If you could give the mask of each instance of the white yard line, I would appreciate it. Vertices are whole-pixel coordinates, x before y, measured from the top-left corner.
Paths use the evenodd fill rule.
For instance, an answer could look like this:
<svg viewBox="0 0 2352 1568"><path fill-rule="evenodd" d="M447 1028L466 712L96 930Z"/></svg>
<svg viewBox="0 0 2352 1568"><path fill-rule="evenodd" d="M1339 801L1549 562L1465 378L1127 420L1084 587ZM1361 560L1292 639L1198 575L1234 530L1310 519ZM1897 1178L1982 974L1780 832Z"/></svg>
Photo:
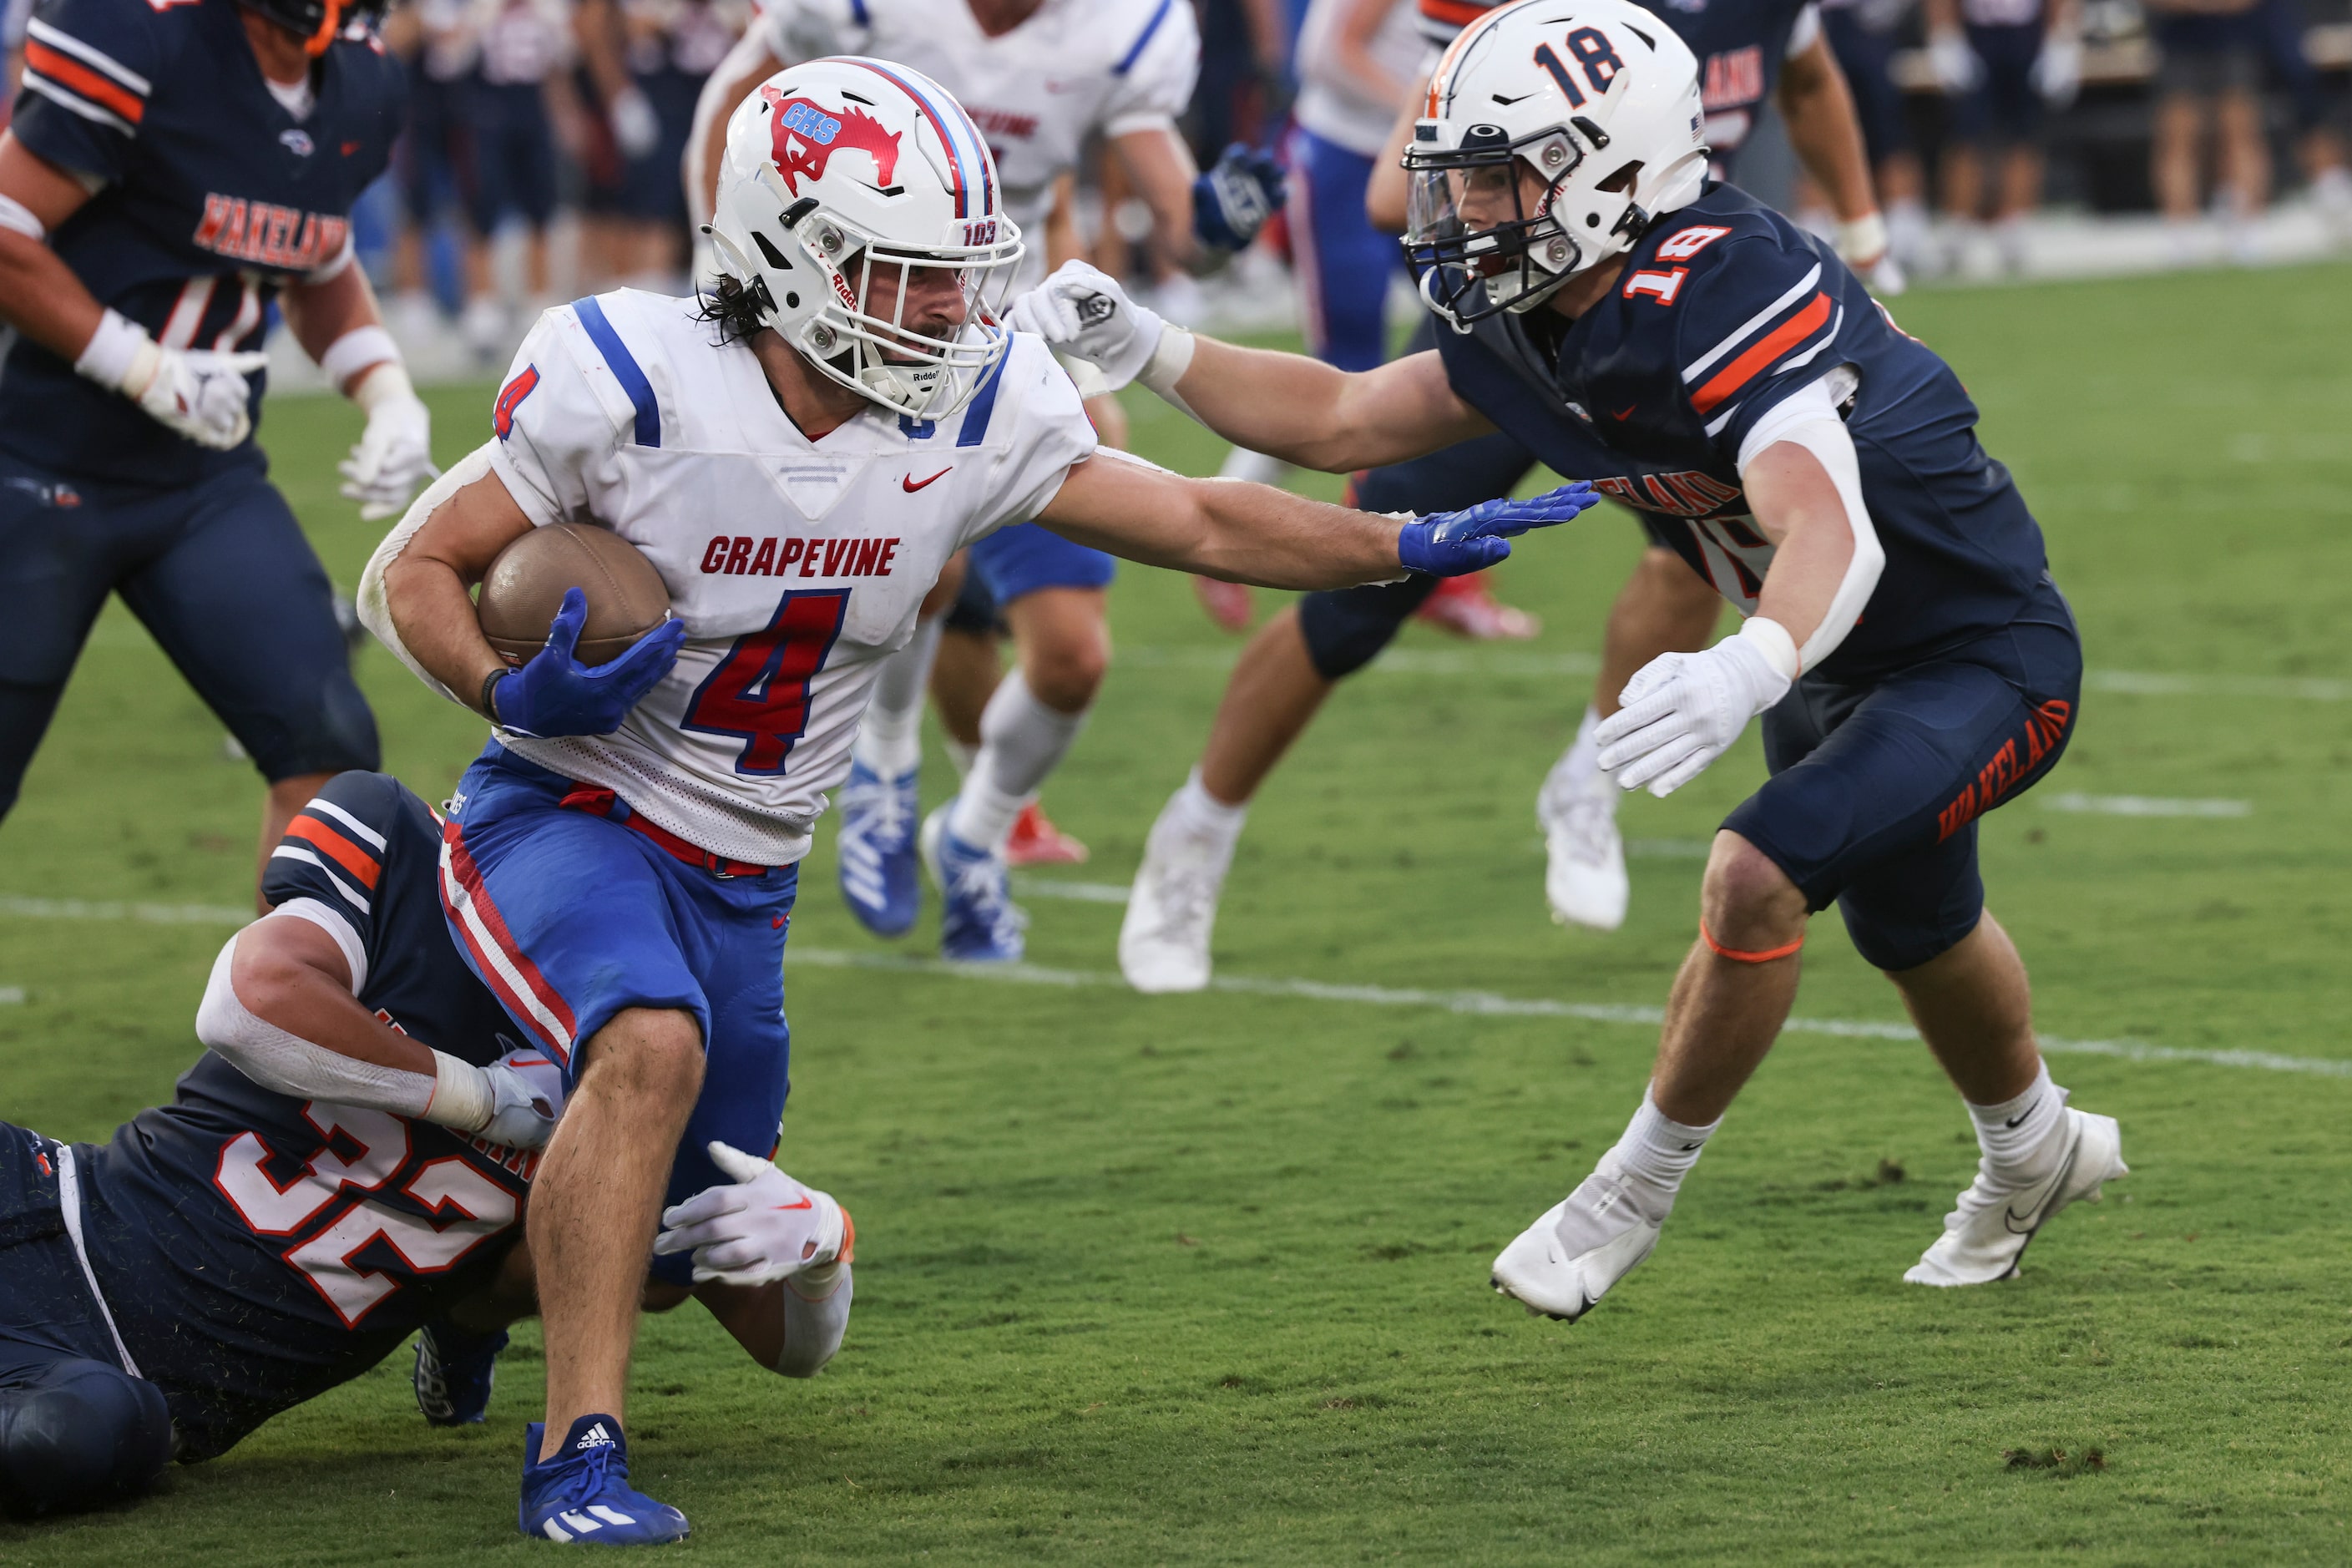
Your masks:
<svg viewBox="0 0 2352 1568"><path fill-rule="evenodd" d="M2242 818L2252 815L2252 803L2241 800L2215 799L2181 799L2129 795L2100 795L2066 792L2036 796L2042 809L2065 813L2143 817Z"/></svg>
<svg viewBox="0 0 2352 1568"><path fill-rule="evenodd" d="M0 915L39 920L133 921L150 923L243 925L257 918L253 910L223 906L62 900L0 895Z"/></svg>
<svg viewBox="0 0 2352 1568"><path fill-rule="evenodd" d="M1472 1016L1553 1017L1654 1028L1663 1022L1663 1011L1654 1007L1575 1003L1542 998L1515 998L1477 991L1433 991L1225 974L1211 981L1213 992L1387 1007L1429 1009ZM933 975L961 980L1065 988L1127 989L1122 976L1108 972L1055 969L1024 963L1006 965L961 963L911 955L802 947L787 949L787 964ZM2260 1051L2179 1049L2127 1038L2081 1040L2042 1036L2040 1044L2050 1054L2097 1055L2137 1061L2180 1062L2352 1079L2352 1060L2303 1058ZM1919 1037L1910 1026L1895 1022L1791 1017L1783 1032L1845 1037L1916 1042Z"/></svg>
<svg viewBox="0 0 2352 1568"><path fill-rule="evenodd" d="M1019 897L1108 904L1124 906L1129 900L1129 885L1067 881L1014 874L1011 879L1012 890Z"/></svg>
<svg viewBox="0 0 2352 1568"><path fill-rule="evenodd" d="M0 1005L23 1005L26 1000L26 990L21 986L0 986Z"/></svg>

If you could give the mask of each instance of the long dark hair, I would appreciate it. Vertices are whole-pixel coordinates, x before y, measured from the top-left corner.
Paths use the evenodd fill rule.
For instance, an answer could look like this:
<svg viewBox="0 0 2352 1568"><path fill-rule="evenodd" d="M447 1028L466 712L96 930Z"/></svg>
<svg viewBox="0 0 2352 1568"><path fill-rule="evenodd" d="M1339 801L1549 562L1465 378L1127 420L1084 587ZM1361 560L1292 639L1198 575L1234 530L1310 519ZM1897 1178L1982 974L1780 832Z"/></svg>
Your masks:
<svg viewBox="0 0 2352 1568"><path fill-rule="evenodd" d="M775 309L763 280L756 279L747 285L730 276L722 276L714 282L698 284L698 318L717 327L716 347L748 339L767 326L767 317Z"/></svg>

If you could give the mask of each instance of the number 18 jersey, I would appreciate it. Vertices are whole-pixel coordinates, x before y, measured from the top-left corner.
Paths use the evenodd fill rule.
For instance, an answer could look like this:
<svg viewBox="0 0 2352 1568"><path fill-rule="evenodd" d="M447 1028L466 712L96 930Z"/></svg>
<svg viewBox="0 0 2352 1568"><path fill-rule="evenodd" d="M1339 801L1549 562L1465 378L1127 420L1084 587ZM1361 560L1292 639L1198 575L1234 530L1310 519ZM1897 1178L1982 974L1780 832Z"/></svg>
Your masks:
<svg viewBox="0 0 2352 1568"><path fill-rule="evenodd" d="M423 509L488 466L535 525L569 521L612 529L644 552L660 574L688 638L673 670L609 736L541 739L501 731L500 742L542 767L613 790L636 812L701 848L729 858L770 865L793 864L808 852L814 821L849 767L851 743L882 661L911 637L919 604L953 552L1001 526L1032 519L1097 444L1076 389L1039 339L1018 335L972 401L950 418L916 422L874 405L813 440L782 412L752 351L740 342L718 345L693 301L624 289L549 311L523 344L495 408L493 442L417 502Z"/></svg>

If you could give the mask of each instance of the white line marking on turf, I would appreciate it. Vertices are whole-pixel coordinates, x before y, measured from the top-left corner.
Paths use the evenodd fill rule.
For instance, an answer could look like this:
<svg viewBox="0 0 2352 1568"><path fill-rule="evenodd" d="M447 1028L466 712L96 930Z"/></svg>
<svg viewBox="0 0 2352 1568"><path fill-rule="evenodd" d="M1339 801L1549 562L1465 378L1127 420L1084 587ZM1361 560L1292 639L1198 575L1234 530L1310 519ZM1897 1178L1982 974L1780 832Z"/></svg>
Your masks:
<svg viewBox="0 0 2352 1568"><path fill-rule="evenodd" d="M135 921L164 924L246 924L257 918L253 910L223 906L60 900L0 895L0 915L42 920Z"/></svg>
<svg viewBox="0 0 2352 1568"><path fill-rule="evenodd" d="M1016 875L1011 879L1012 889L1017 896L1085 902L1124 905L1129 901L1129 889L1127 885L1068 881Z"/></svg>
<svg viewBox="0 0 2352 1568"><path fill-rule="evenodd" d="M1469 1016L1561 1017L1600 1023L1657 1027L1664 1018L1661 1008L1508 997L1477 991L1432 991L1265 977L1225 975L1213 978L1210 988L1216 992L1391 1007L1429 1008ZM1121 975L1107 972L1055 969L1028 964L965 963L904 954L788 947L786 964L936 975L953 979L1054 987L1128 989ZM2040 1043L2046 1053L2095 1055L2137 1061L2183 1062L2352 1079L2352 1060L2301 1058L2266 1052L2182 1049L2130 1039L2078 1040L2043 1036ZM1783 1032L1916 1043L1919 1037L1911 1026L1892 1022L1790 1017Z"/></svg>
<svg viewBox="0 0 2352 1568"><path fill-rule="evenodd" d="M26 990L21 986L0 987L0 1005L26 1004Z"/></svg>
<svg viewBox="0 0 2352 1568"><path fill-rule="evenodd" d="M2042 809L2067 813L2142 817L2242 818L2252 815L2252 804L2248 801L2220 799L2179 799L2130 795L2096 795L2070 792L2042 796Z"/></svg>

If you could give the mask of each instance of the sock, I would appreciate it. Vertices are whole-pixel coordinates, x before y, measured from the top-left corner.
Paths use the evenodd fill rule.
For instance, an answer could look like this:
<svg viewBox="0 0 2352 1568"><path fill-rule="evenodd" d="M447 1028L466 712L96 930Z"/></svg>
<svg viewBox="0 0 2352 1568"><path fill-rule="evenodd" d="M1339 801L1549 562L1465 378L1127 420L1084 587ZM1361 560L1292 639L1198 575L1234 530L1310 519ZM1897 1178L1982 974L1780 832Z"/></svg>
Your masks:
<svg viewBox="0 0 2352 1568"><path fill-rule="evenodd" d="M1219 845L1228 856L1243 830L1248 811L1248 805L1226 805L1209 793L1202 784L1201 771L1196 766L1189 774L1186 784L1172 796L1162 816L1188 837L1208 839Z"/></svg>
<svg viewBox="0 0 2352 1568"><path fill-rule="evenodd" d="M1030 691L1020 670L1009 672L989 700L981 720L982 743L949 817L949 831L962 842L976 846L1000 846L1024 806L1030 802L1086 726L1087 711L1066 715L1044 704Z"/></svg>
<svg viewBox="0 0 2352 1568"><path fill-rule="evenodd" d="M1599 765L1600 748L1595 736L1601 720L1596 709L1589 705L1584 711L1574 740L1562 763L1566 779L1572 787L1587 790L1601 786L1612 801L1621 791L1607 786Z"/></svg>
<svg viewBox="0 0 2352 1568"><path fill-rule="evenodd" d="M1707 1138L1720 1126L1721 1121L1697 1128L1669 1120L1658 1109L1647 1089L1642 1104L1612 1151L1622 1168L1672 1195L1696 1163Z"/></svg>
<svg viewBox="0 0 2352 1568"><path fill-rule="evenodd" d="M960 777L969 777L980 750L978 746L950 736L943 742L943 749Z"/></svg>
<svg viewBox="0 0 2352 1568"><path fill-rule="evenodd" d="M2013 1099L1992 1106L1967 1103L1989 1173L1999 1177L2026 1179L2041 1174L2039 1159L2060 1123L2068 1091L2053 1084L2044 1062L2028 1089Z"/></svg>
<svg viewBox="0 0 2352 1568"><path fill-rule="evenodd" d="M937 616L920 620L907 646L885 660L853 747L853 758L886 778L897 778L918 768L920 761L920 723L926 688L944 622Z"/></svg>

